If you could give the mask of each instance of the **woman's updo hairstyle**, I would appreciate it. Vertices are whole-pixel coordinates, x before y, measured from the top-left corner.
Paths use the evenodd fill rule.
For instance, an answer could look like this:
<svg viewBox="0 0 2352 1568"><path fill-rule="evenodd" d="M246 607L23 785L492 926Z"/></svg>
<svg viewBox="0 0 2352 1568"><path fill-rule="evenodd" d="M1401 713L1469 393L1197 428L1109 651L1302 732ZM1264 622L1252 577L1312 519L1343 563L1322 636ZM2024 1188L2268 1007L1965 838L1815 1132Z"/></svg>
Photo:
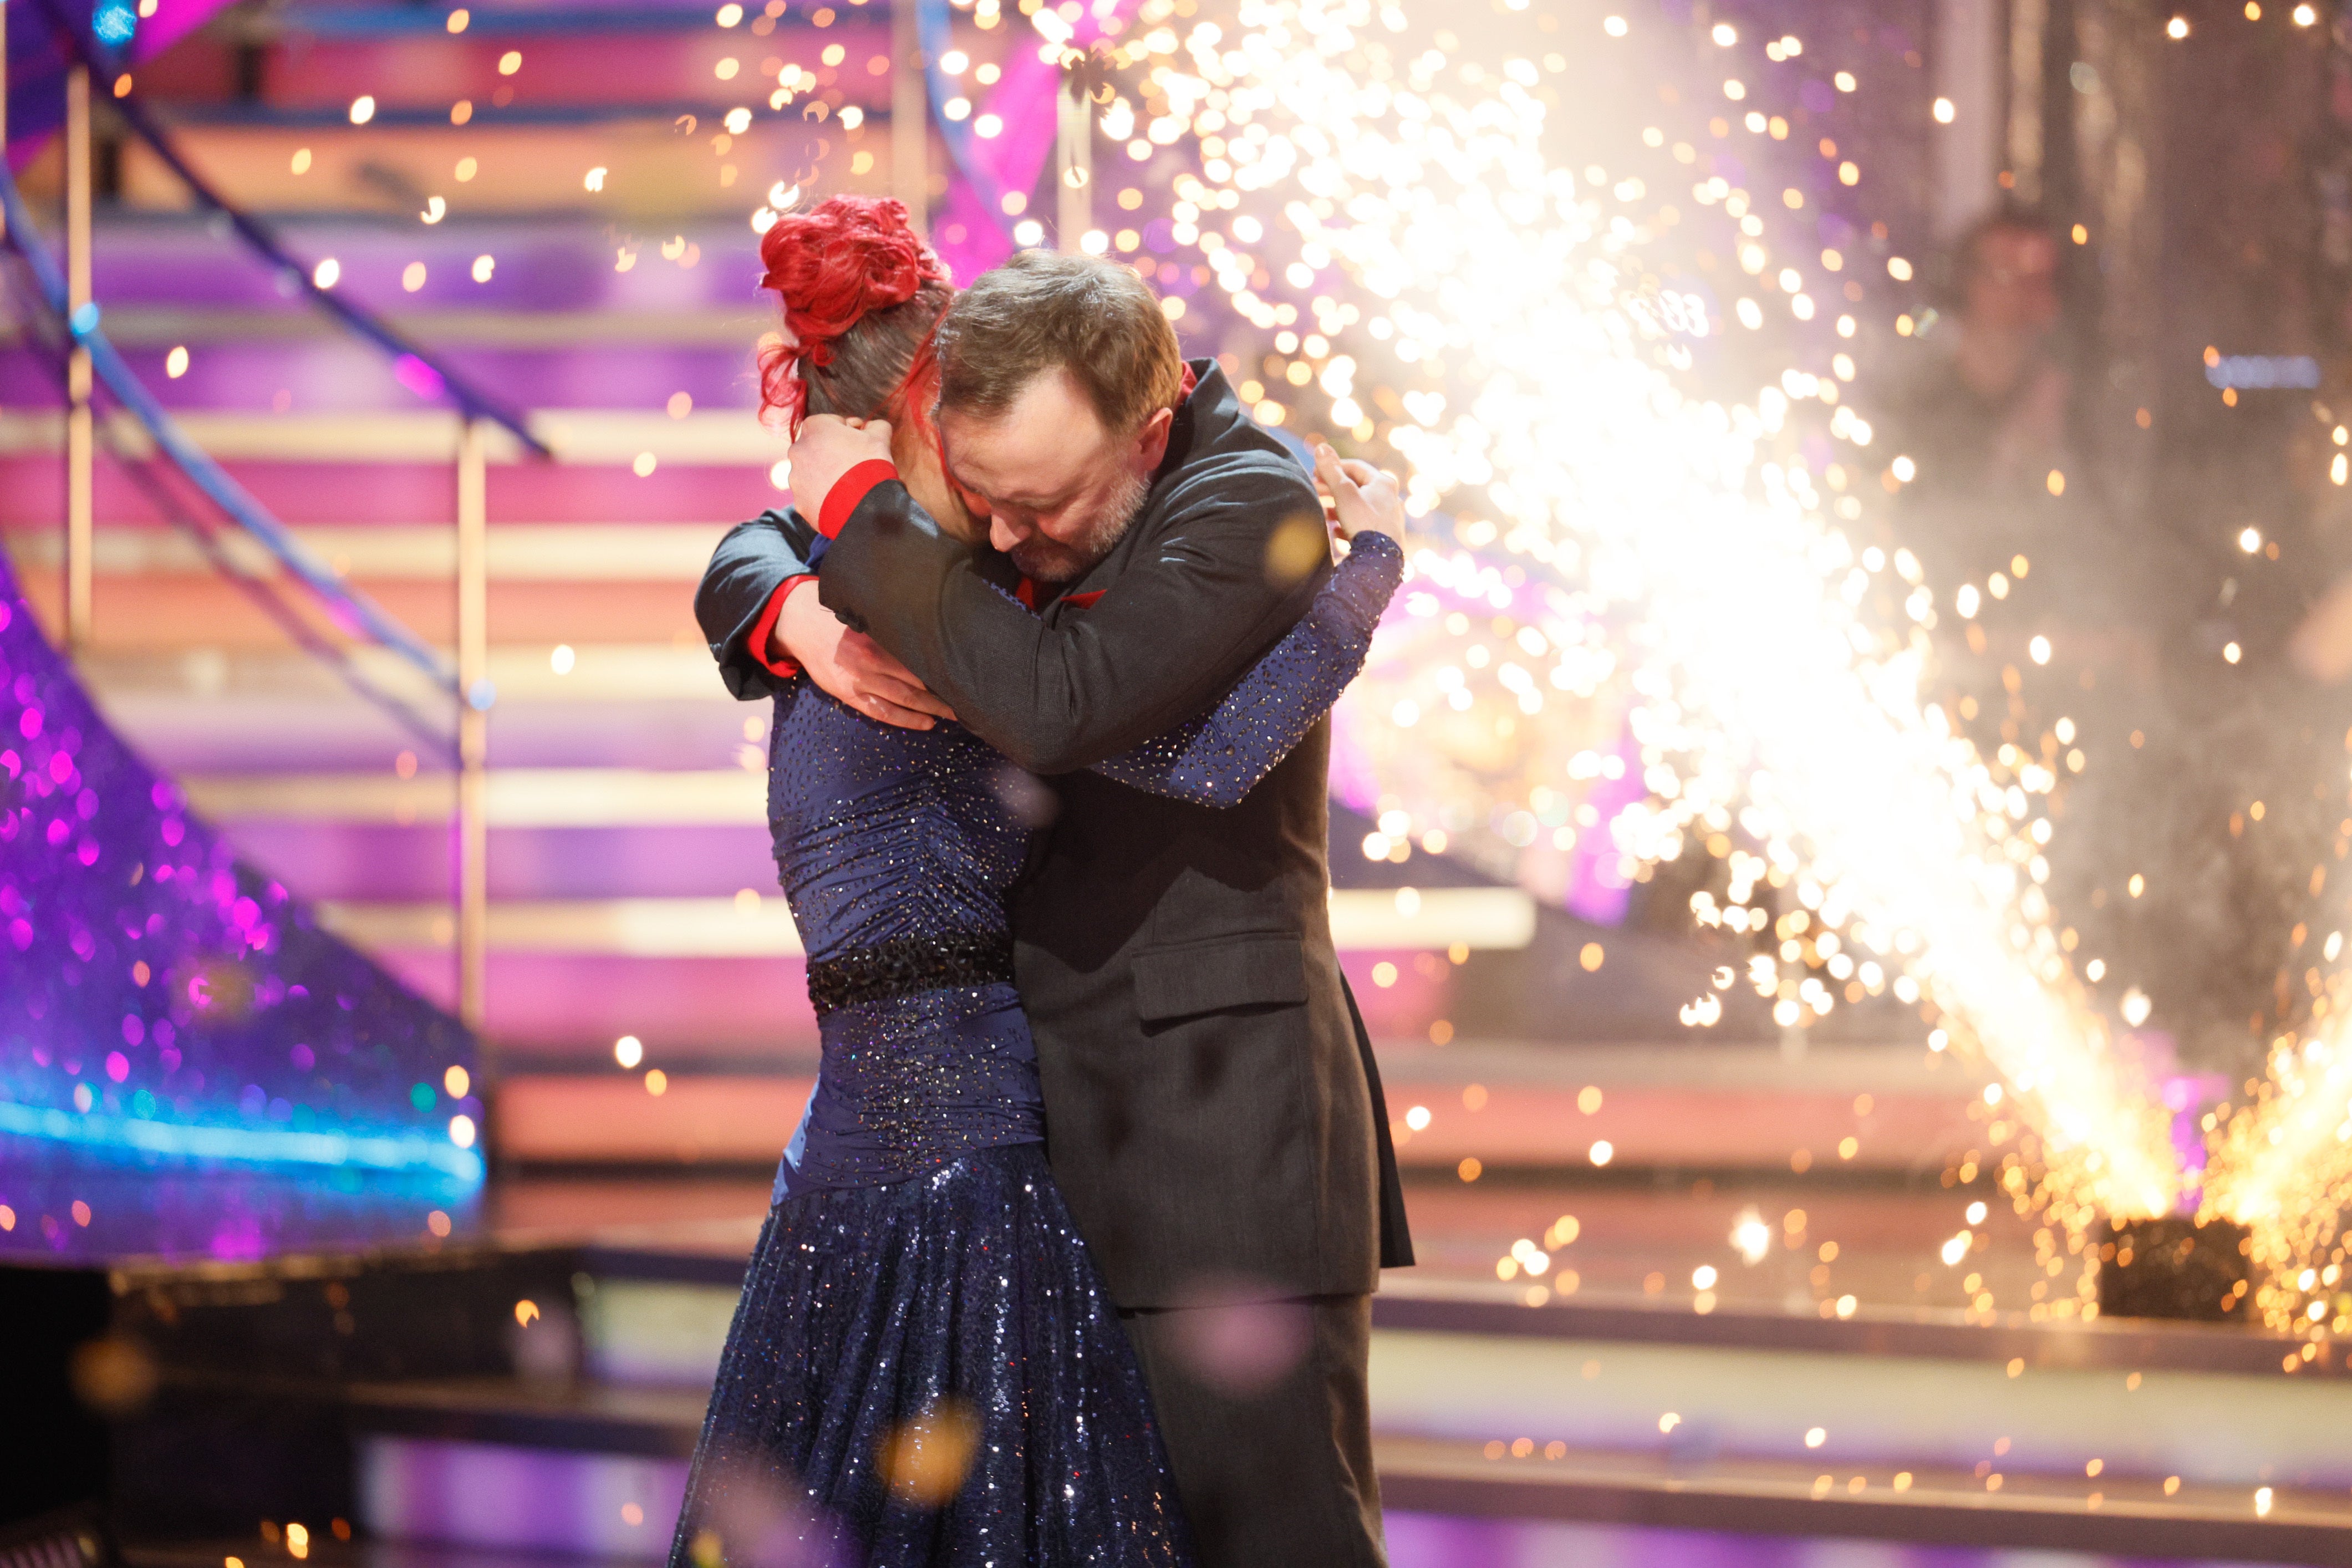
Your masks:
<svg viewBox="0 0 2352 1568"><path fill-rule="evenodd" d="M909 226L906 205L894 199L838 195L803 212L782 215L763 234L760 249L766 270L760 286L778 293L783 310L783 330L763 339L758 350L764 416L794 433L812 412L927 424L937 372L929 349L932 331L954 294L945 268Z"/></svg>

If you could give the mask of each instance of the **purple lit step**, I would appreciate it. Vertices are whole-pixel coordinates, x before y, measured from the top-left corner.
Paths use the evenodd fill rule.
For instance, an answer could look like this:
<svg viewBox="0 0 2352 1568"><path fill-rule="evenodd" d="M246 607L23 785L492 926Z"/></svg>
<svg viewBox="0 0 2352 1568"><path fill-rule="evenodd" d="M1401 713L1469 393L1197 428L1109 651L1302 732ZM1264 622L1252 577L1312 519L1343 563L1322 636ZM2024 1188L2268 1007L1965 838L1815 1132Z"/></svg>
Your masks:
<svg viewBox="0 0 2352 1568"><path fill-rule="evenodd" d="M888 104L888 76L867 69L868 60L888 58L888 26L852 23L763 38L715 27L671 34L552 35L539 31L501 35L491 11L461 39L422 39L396 44L331 37L272 50L265 72L265 96L274 106L314 105L341 108L361 93L376 92L387 105L417 102L444 111L453 99L481 93L484 84L499 80L499 57L510 47L521 50L523 68L510 79L518 106L558 102L704 100L714 94L761 106L774 80L760 81L756 63L769 57L815 69L821 49L837 43L849 54L836 78L851 101L872 107ZM728 88L714 86L715 66L727 58L740 58L744 73ZM826 68L819 79L831 85L837 72Z"/></svg>
<svg viewBox="0 0 2352 1568"><path fill-rule="evenodd" d="M618 897L732 896L746 887L772 897L778 892L770 834L764 826L664 826L625 827L505 829L493 832L490 860L491 897L544 899ZM746 774L746 788L755 795L763 788L761 779Z"/></svg>
<svg viewBox="0 0 2352 1568"><path fill-rule="evenodd" d="M435 348L442 362L476 386L524 391L533 406L664 410L671 395L683 391L697 409L739 409L747 422L756 418L758 396L753 349L759 329L753 328L733 346L596 345L561 349ZM319 338L193 344L183 376L171 379L165 363L174 345L145 345L124 349L124 359L170 411L278 412L273 399L285 392L289 410L415 410L436 407L396 380L391 364L372 348L344 340ZM0 351L0 385L33 387L47 374L43 361L23 350Z"/></svg>
<svg viewBox="0 0 2352 1568"><path fill-rule="evenodd" d="M571 219L520 221L467 218L455 212L441 224L297 216L268 220L289 252L310 262L332 256L341 265L343 289L373 309L387 312L441 308L675 312L701 309L740 310L764 328L773 300L758 292L757 237L743 224L646 219L636 262L625 272L616 270L618 247L603 225ZM252 252L191 216L120 218L100 225L93 241L93 288L102 308L153 304L184 310L233 308L281 310L293 316L311 310ZM699 258L691 268L662 256L659 246L674 237L694 246ZM426 265L426 282L417 292L402 288L403 270L418 260ZM472 262L485 253L495 258L490 281L472 281ZM744 187L746 211L758 191Z"/></svg>
<svg viewBox="0 0 2352 1568"><path fill-rule="evenodd" d="M488 476L491 522L587 521L668 522L710 526L723 526L783 502L765 467L664 465L642 479L625 467L630 454L616 453L614 467L523 463L493 465ZM281 521L293 525L444 522L454 513L454 465L402 462L345 463L227 460L222 465ZM0 458L0 523L58 523L64 514L63 463L51 454ZM117 520L163 521L115 464L102 458L97 468L96 509L102 527Z"/></svg>
<svg viewBox="0 0 2352 1568"><path fill-rule="evenodd" d="M355 697L336 689L322 698L255 694L192 700L185 692L108 694L108 708L123 715L142 752L175 773L190 775L328 772L391 773L401 751L418 752L422 743ZM489 763L493 768L582 766L710 768L734 765L743 718L767 719L767 703L737 704L725 697L713 671L705 701L607 700L592 704L553 704L502 697L490 727ZM756 801L764 772L744 775Z"/></svg>
<svg viewBox="0 0 2352 1568"><path fill-rule="evenodd" d="M604 1558L655 1559L666 1554L682 1500L688 1468L687 1460L373 1435L361 1440L356 1465L361 1521L370 1534L382 1538Z"/></svg>
<svg viewBox="0 0 2352 1568"><path fill-rule="evenodd" d="M575 1063L608 1061L613 1040L632 1033L647 1044L647 1065L658 1066L663 1048L689 1054L698 1061L769 1062L814 1048L817 1025L806 995L803 963L797 959L739 958L645 959L494 951L489 957L488 1035L498 1042L508 1066L519 1056ZM373 956L424 995L442 998L453 994L453 961L446 950L391 950Z"/></svg>
<svg viewBox="0 0 2352 1568"><path fill-rule="evenodd" d="M493 900L639 897L726 897L747 886L768 895L775 891L774 865L764 826L642 826L625 827L492 829L488 867ZM440 822L409 826L302 822L235 821L225 829L242 853L268 868L303 897L343 902L433 900L448 896L450 867L449 828ZM758 792L761 783L747 773L746 791Z"/></svg>

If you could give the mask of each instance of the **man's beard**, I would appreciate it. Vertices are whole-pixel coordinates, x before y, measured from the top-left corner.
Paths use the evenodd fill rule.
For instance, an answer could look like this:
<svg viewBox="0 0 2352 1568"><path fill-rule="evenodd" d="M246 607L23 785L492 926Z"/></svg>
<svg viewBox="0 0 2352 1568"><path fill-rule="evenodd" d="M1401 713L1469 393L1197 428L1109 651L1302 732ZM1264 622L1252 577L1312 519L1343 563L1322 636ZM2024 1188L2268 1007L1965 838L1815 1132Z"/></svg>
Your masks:
<svg viewBox="0 0 2352 1568"><path fill-rule="evenodd" d="M1131 471L1124 471L1099 510L1085 522L1076 541L1065 543L1037 532L1011 550L1010 558L1025 577L1043 584L1064 584L1078 579L1110 552L1142 510L1150 494L1150 481Z"/></svg>

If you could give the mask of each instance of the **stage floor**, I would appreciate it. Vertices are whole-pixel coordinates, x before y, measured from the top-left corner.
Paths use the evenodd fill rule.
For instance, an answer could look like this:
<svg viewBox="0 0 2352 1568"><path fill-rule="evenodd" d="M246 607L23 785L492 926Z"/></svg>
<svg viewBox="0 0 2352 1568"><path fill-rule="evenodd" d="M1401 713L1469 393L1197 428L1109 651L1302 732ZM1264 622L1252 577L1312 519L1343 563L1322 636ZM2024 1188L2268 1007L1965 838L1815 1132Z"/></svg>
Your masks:
<svg viewBox="0 0 2352 1568"><path fill-rule="evenodd" d="M1408 1173L1423 1266L1390 1273L1376 1308L1370 1394L1397 1568L1787 1564L1789 1568L2089 1568L2101 1563L2352 1562L2352 1384L2332 1357L2282 1375L2282 1342L2242 1327L2034 1318L2034 1229L2007 1208L1969 1219L1994 1194L1888 1170L1673 1176L1623 1171ZM556 1559L383 1543L453 1540L454 1521L507 1529L518 1496L583 1500L531 1543L581 1562L657 1554L769 1194L762 1172L672 1169L661 1173L525 1173L492 1182L472 1226L443 1245L269 1259L119 1265L133 1299L183 1296L199 1309L247 1280L299 1320L314 1297L381 1330L409 1290L454 1291L512 1345L516 1371L352 1372L301 1394L338 1409L356 1447L355 1523L376 1546L331 1549L313 1521L317 1568L489 1568ZM138 1568L215 1568L229 1555L257 1562L251 1539L209 1552L186 1545ZM1938 1251L1966 1226L1972 1240L1948 1265Z"/></svg>
<svg viewBox="0 0 2352 1568"><path fill-rule="evenodd" d="M1951 1546L1633 1527L1594 1523L1475 1519L1392 1511L1386 1518L1391 1568L2243 1568L2212 1560L2129 1558L2062 1551L1982 1550Z"/></svg>
<svg viewBox="0 0 2352 1568"><path fill-rule="evenodd" d="M2071 1552L2002 1550L1620 1526L1612 1524L1497 1520L1391 1510L1385 1517L1391 1568L2250 1568L2225 1561L2116 1556ZM312 1547L306 1568L645 1568L643 1557L598 1559L395 1542L326 1542ZM243 1538L217 1542L130 1546L126 1568L221 1568L226 1557L253 1561L256 1542Z"/></svg>
<svg viewBox="0 0 2352 1568"><path fill-rule="evenodd" d="M1420 1263L1388 1277L1402 1290L1456 1286L1517 1300L1528 1293L1696 1310L1704 1294L1713 1309L1832 1316L1850 1296L1849 1312L1964 1311L1989 1290L2000 1313L2029 1314L2037 1281L2051 1294L2062 1287L2034 1263L2033 1222L2021 1219L1990 1189L1946 1190L1935 1181L1866 1176L1672 1178L1649 1173L1487 1172L1470 1183L1451 1173L1408 1170L1405 1187ZM494 1234L515 1237L646 1234L707 1250L749 1250L767 1205L769 1181L748 1173L714 1176L678 1173L656 1176L522 1176L494 1183L485 1199L486 1224ZM1517 1241L1543 1246L1575 1219L1575 1239L1556 1247L1542 1275L1515 1266L1507 1283L1497 1273ZM1745 1223L1764 1225L1766 1247L1752 1264L1734 1237ZM1964 1228L1979 1238L1958 1264L1945 1265L1937 1250ZM1711 1289L1694 1283L1701 1268L1717 1270ZM1987 1212L1972 1225L1968 1211L1979 1202Z"/></svg>

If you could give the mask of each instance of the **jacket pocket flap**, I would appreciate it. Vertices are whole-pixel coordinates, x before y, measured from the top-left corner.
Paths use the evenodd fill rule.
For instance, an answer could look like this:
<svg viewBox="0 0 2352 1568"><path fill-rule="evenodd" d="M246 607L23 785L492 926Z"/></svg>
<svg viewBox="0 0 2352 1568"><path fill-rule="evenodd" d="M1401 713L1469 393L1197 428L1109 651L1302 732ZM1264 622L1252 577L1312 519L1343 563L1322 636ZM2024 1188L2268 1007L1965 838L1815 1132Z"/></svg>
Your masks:
<svg viewBox="0 0 2352 1568"><path fill-rule="evenodd" d="M1279 932L1234 937L1141 952L1133 960L1138 1013L1143 1021L1165 1020L1245 1006L1300 1005L1307 999L1304 950L1299 938Z"/></svg>

